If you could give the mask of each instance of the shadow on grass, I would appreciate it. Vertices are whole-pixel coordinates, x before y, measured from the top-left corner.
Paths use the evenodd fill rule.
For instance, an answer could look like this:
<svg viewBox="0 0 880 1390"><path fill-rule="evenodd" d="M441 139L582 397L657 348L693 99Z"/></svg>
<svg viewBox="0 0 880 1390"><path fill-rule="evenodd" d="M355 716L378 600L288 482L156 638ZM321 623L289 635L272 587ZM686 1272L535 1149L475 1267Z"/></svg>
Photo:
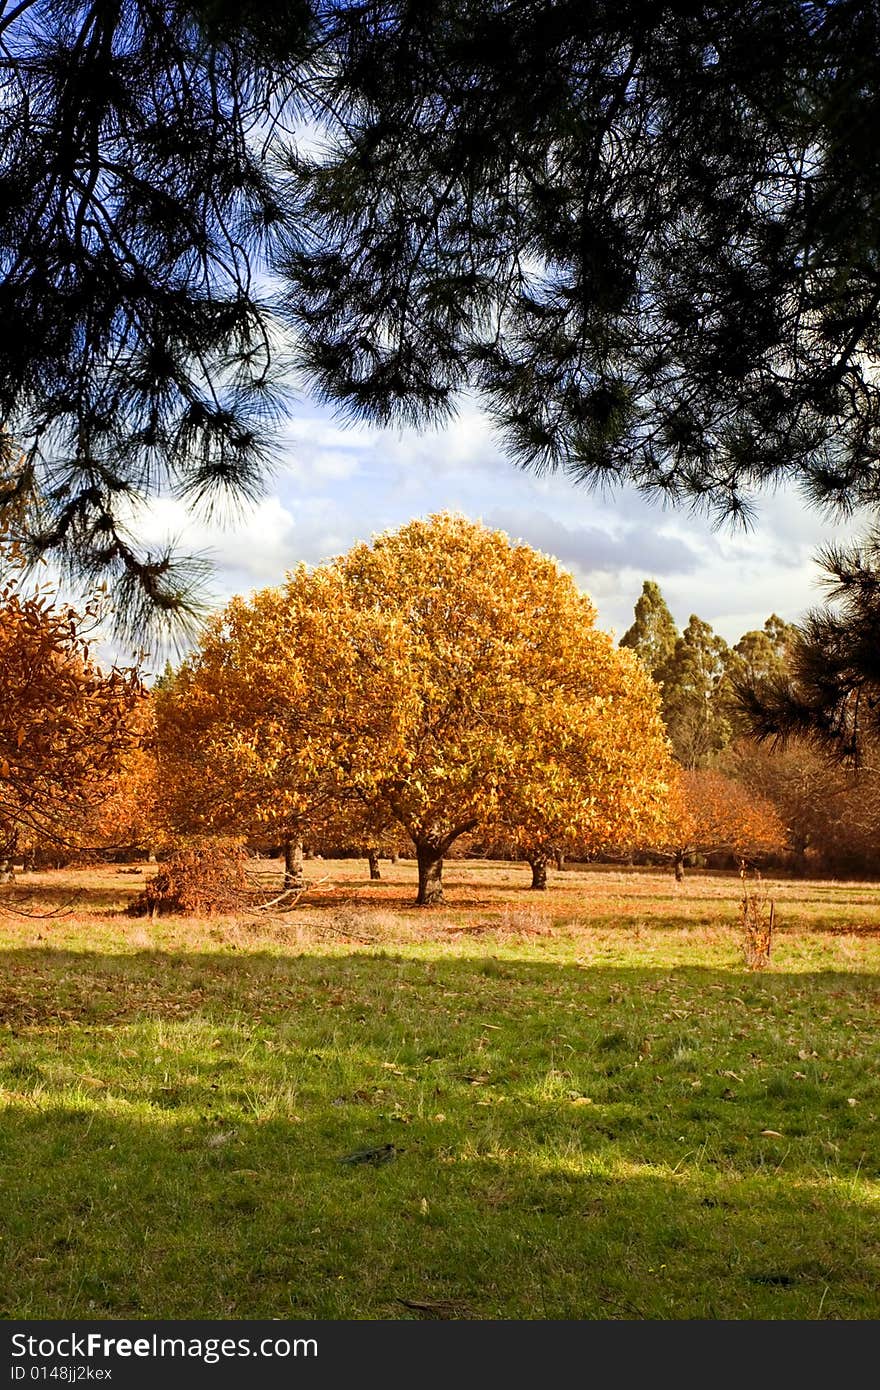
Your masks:
<svg viewBox="0 0 880 1390"><path fill-rule="evenodd" d="M376 941L351 949L351 943L340 937L341 955L310 952L307 946L286 952L256 944L211 951L144 948L109 953L52 946L49 926L45 945L0 949L0 1025L16 1023L15 1007L39 984L32 998L33 1023L89 1022L105 1015L106 997L123 1018L161 1010L164 1000L175 1013L193 990L204 1005L215 1001L221 1009L242 995L248 1004L258 1003L261 1017L272 1000L271 993L254 1000L252 986L275 985L280 1005L287 985L333 992L337 984L355 981L372 998L396 987L402 970L426 988L434 1004L443 982L465 989L469 1005L475 1003L472 986L486 999L493 981L528 996L535 988L552 1002L560 985L575 993L627 990L634 999L650 999L654 992L678 982L713 1004L718 990L728 997L758 1006L829 995L880 1003L880 973L829 969L793 973L774 967L764 972L751 972L738 964L717 968L700 964L616 965L605 960L545 961L492 954L444 955L440 939L429 937L403 943ZM510 946L524 945L520 932L511 929ZM64 999L78 1006L79 1011L55 1008ZM211 920L222 929L223 917ZM739 949L732 936L731 950ZM405 949L416 945L418 954Z"/></svg>
<svg viewBox="0 0 880 1390"><path fill-rule="evenodd" d="M394 1160L379 1167L342 1165L338 1158L361 1132L331 1107L302 1121L239 1119L233 1130L204 1116L137 1118L102 1113L100 1106L34 1110L12 1104L5 1110L1 1154L15 1176L14 1201L6 1203L0 1262L0 1317L550 1318L877 1318L880 1239L869 1200L815 1174L808 1183L775 1172L727 1175L707 1167L660 1170L616 1152L542 1146L529 1131L518 1135L517 1148L464 1138L454 1153L424 1126L407 1129Z"/></svg>
<svg viewBox="0 0 880 1390"><path fill-rule="evenodd" d="M0 890L0 915L5 909L12 917L32 915L36 921L47 912L70 906L80 912L102 915L125 915L128 904L141 893L153 870L146 875L121 877L118 885L77 885L46 882L30 883L25 878ZM343 883L323 885L321 878L310 875L301 902L303 908L331 911L340 907L380 908L398 911L416 907L417 877L414 869L411 881L386 882L365 879L346 879ZM451 880L444 883L447 901L444 905L452 910L477 908L502 910L510 902L510 894L529 886L526 882L500 886L496 896L487 896L484 885ZM282 891L283 874L275 876L261 875L265 882L259 889L267 895ZM530 893L531 897L540 900L541 894ZM217 914L217 921L223 921L223 914Z"/></svg>
<svg viewBox="0 0 880 1390"><path fill-rule="evenodd" d="M364 950L341 955L142 951L126 955L30 948L0 952L0 1082L14 1102L30 1094L43 1106L85 1089L99 1110L105 1097L163 1112L184 1109L219 1115L221 1101L236 1114L297 1108L288 1091L304 1085L313 1102L367 1121L375 1114L402 1125L446 1109L448 1099L467 1104L469 1122L514 1136L534 1132L542 1142L547 1115L564 1136L617 1145L626 1159L677 1163L690 1143L715 1145L720 1165L778 1163L777 1140L790 1144L785 1171L879 1174L875 1118L880 1109L880 1048L875 1027L880 984L877 974L840 971L753 973L700 966L640 967L534 961L487 955L460 957ZM771 1149L755 1140L771 1130Z"/></svg>
<svg viewBox="0 0 880 1390"><path fill-rule="evenodd" d="M697 966L632 967L372 950L341 955L146 951L122 954L31 948L0 953L0 1167L5 1190L0 1251L0 1314L9 1317L151 1317L874 1318L880 1315L880 1237L875 1219L880 1160L875 1143L880 1090L875 1019L880 987L877 976L836 971L756 974ZM342 1164L343 1155L390 1144L392 1162Z"/></svg>

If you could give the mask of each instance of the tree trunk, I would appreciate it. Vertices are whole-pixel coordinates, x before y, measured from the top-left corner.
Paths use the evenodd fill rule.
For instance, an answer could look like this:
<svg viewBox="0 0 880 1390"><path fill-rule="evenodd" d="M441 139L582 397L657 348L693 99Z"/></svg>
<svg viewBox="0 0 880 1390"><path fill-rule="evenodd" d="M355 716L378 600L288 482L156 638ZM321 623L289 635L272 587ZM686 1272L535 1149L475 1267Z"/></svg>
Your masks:
<svg viewBox="0 0 880 1390"><path fill-rule="evenodd" d="M367 854L371 882L381 879L378 850L374 848L369 848Z"/></svg>
<svg viewBox="0 0 880 1390"><path fill-rule="evenodd" d="M531 890L545 891L547 887L547 862L545 857L541 856L528 859L532 869L532 877Z"/></svg>
<svg viewBox="0 0 880 1390"><path fill-rule="evenodd" d="M677 854L674 860L674 872L676 882L682 882L684 879L684 854Z"/></svg>
<svg viewBox="0 0 880 1390"><path fill-rule="evenodd" d="M565 854L560 850L556 850L554 853L555 864L558 871L563 871L565 867Z"/></svg>
<svg viewBox="0 0 880 1390"><path fill-rule="evenodd" d="M302 888L304 880L303 857L303 845L301 840L287 840L284 846L284 889L297 889Z"/></svg>
<svg viewBox="0 0 880 1390"><path fill-rule="evenodd" d="M397 850L393 850L390 855L390 862L395 865L399 859L399 855Z"/></svg>
<svg viewBox="0 0 880 1390"><path fill-rule="evenodd" d="M433 906L443 902L442 874L443 860L442 854L435 845L417 845L418 882L418 892L416 904L420 906Z"/></svg>

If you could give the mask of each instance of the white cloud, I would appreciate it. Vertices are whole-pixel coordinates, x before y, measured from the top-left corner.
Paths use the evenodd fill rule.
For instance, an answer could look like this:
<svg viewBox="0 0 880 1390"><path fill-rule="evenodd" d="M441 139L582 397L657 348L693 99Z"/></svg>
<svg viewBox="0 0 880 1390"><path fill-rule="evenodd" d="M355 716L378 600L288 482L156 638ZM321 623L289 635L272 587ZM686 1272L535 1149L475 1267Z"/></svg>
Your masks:
<svg viewBox="0 0 880 1390"><path fill-rule="evenodd" d="M597 604L600 625L625 631L644 578L657 579L680 626L696 611L731 642L775 611L793 621L822 598L814 556L821 543L861 532L866 519L835 527L791 491L769 492L758 498L758 517L752 531L713 530L707 518L664 506L628 488L596 493L557 473L538 478L511 465L494 439L490 422L470 398L462 398L457 418L444 430L420 432L345 425L311 405L285 426L282 463L270 494L226 525L194 515L181 502L161 498L140 511L132 527L141 540L155 544L175 537L183 551L208 551L218 569L212 589L217 599L279 581L285 571L301 561L312 564L346 551L355 541L436 511L455 510L498 527L560 559Z"/></svg>
<svg viewBox="0 0 880 1390"><path fill-rule="evenodd" d="M228 523L198 515L177 499L158 498L139 508L130 518L130 526L144 545L158 548L171 542L181 552L206 556L217 568L212 590L226 596L240 589L279 582L284 572L301 562L315 563L350 546L356 535L331 497L313 496L302 500L294 512L277 494L265 497Z"/></svg>
<svg viewBox="0 0 880 1390"><path fill-rule="evenodd" d="M285 472L300 484L311 485L317 482L325 483L344 480L353 476L360 468L360 461L355 452L323 448L303 450L300 456L285 463Z"/></svg>
<svg viewBox="0 0 880 1390"><path fill-rule="evenodd" d="M669 530L654 529L649 533L616 517L599 516L598 522L569 526L542 509L527 512L499 509L490 511L486 518L487 523L505 531L514 539L521 539L582 574L616 573L633 568L637 555L639 567L658 575L673 573L693 573L700 563L700 556L685 538Z"/></svg>
<svg viewBox="0 0 880 1390"><path fill-rule="evenodd" d="M295 447L302 446L320 449L324 448L362 450L370 446L374 433L362 426L353 425L348 427L328 423L320 417L302 416L287 422L282 433L282 439L290 440Z"/></svg>

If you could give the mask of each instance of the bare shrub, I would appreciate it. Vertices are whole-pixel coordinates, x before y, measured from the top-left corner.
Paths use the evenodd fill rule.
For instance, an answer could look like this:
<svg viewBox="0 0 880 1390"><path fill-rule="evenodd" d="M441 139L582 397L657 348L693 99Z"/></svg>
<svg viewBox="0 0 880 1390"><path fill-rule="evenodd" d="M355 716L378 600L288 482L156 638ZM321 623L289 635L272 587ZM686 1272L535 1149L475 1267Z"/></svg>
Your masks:
<svg viewBox="0 0 880 1390"><path fill-rule="evenodd" d="M215 839L178 849L126 909L130 916L178 914L183 915L207 914L240 909L251 896L246 870L247 854L242 845L233 841Z"/></svg>
<svg viewBox="0 0 880 1390"><path fill-rule="evenodd" d="M775 903L769 896L767 887L757 870L748 870L744 864L741 868L741 876L743 887L740 909L743 953L746 966L754 970L764 969L769 965L775 914Z"/></svg>

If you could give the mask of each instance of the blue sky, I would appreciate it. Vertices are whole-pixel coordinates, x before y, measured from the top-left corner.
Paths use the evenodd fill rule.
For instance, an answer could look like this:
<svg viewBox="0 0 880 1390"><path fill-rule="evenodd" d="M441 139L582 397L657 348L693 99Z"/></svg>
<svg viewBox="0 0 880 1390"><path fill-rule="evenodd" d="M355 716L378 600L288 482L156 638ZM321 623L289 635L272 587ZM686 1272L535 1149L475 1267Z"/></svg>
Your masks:
<svg viewBox="0 0 880 1390"><path fill-rule="evenodd" d="M624 633L645 577L657 580L680 627L694 611L731 642L775 612L792 621L821 598L813 556L822 541L857 533L859 527L835 527L791 492L768 493L758 499L758 522L750 532L713 529L705 518L662 506L626 489L602 497L561 475L539 478L519 471L505 457L477 405L464 400L458 418L443 431L415 432L344 425L310 402L300 402L283 431L279 467L261 503L226 521L200 519L169 498L152 504L137 526L142 538L176 537L183 548L208 552L216 566L210 592L214 602L280 581L285 571L302 560L311 565L347 550L354 542L434 511L453 510L482 521L555 556L593 598L601 626Z"/></svg>

